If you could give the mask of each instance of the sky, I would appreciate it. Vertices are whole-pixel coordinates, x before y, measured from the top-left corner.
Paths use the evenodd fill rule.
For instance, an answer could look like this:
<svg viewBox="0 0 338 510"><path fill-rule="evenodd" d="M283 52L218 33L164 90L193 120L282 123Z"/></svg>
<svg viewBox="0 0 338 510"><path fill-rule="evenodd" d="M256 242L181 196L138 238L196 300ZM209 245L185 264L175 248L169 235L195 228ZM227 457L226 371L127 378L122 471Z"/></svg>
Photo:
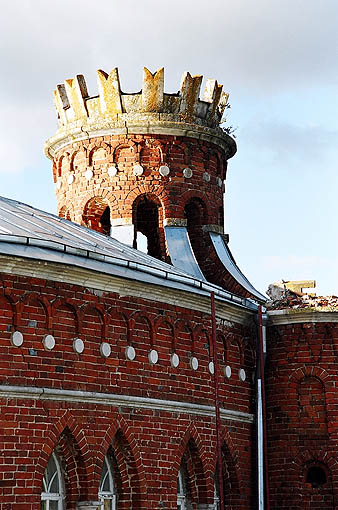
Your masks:
<svg viewBox="0 0 338 510"><path fill-rule="evenodd" d="M43 154L43 143L56 131L56 116L53 106L52 93L56 85L78 74L85 74L90 95L97 95L96 70L100 68L108 72L118 65L122 89L127 93L141 89L143 65L152 71L165 66L165 92L177 92L183 71L217 79L230 94L226 125L233 126L239 152L229 161L225 200L226 231L230 236L230 248L239 266L253 284L263 293L273 281L315 279L318 295L338 294L338 199L338 136L338 4L337 0L215 0L202 1L198 0L99 0L95 3L84 0L59 0L55 3L42 0L2 0L2 23L0 46L1 77L0 86L0 164L1 195L16 199L56 214L56 202L50 161Z"/></svg>

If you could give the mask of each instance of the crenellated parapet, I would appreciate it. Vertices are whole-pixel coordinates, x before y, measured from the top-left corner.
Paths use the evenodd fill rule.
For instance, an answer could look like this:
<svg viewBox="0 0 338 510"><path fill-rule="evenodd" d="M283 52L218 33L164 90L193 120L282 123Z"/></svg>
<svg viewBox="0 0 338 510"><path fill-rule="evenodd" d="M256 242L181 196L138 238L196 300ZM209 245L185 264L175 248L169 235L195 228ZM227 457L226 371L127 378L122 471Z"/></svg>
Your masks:
<svg viewBox="0 0 338 510"><path fill-rule="evenodd" d="M236 152L235 142L219 127L229 96L215 79L208 79L201 99L200 94L203 75L193 76L188 72L183 73L179 92L172 94L164 92L164 67L153 73L144 67L142 91L130 94L122 92L117 67L109 75L101 69L97 71L98 90L99 94L95 96L89 96L85 80L81 74L74 78L65 80L64 84L58 85L54 93L54 100L59 122L58 132L46 142L45 154L52 159L60 148L72 141L90 137L117 134L171 134L179 136L187 136L214 142L226 149L229 158Z"/></svg>

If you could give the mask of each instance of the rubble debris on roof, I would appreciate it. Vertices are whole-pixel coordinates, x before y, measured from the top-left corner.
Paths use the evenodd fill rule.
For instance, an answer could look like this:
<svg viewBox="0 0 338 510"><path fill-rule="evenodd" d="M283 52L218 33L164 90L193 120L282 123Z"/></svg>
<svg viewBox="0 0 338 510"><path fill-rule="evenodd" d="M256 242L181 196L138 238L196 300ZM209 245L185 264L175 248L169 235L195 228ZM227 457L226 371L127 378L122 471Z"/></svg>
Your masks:
<svg viewBox="0 0 338 510"><path fill-rule="evenodd" d="M304 288L314 288L316 283L312 280L295 282L282 280L269 285L267 292L267 294L270 298L265 305L268 310L288 309L313 309L331 311L338 311L338 296L333 295L329 296L317 296L313 293L306 293L302 292Z"/></svg>

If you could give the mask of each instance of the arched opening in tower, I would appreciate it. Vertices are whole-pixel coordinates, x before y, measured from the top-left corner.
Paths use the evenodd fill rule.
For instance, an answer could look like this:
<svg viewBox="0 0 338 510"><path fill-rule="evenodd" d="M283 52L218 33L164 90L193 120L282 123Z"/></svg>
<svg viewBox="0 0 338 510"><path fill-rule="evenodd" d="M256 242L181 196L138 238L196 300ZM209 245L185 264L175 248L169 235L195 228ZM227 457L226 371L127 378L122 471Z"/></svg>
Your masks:
<svg viewBox="0 0 338 510"><path fill-rule="evenodd" d="M206 209L205 205L201 199L194 197L189 200L186 204L184 210L185 217L187 221L187 228L192 248L198 261L203 253L203 232L202 227L206 222Z"/></svg>
<svg viewBox="0 0 338 510"><path fill-rule="evenodd" d="M159 212L160 206L152 200L146 196L141 196L134 204L134 208L133 212L134 220L133 222L135 227L134 234L134 241L133 246L138 249L158 259L162 259L159 226Z"/></svg>
<svg viewBox="0 0 338 510"><path fill-rule="evenodd" d="M107 235L111 235L111 215L110 208L104 200L100 197L94 197L88 201L84 209L83 216L83 223L88 227L96 231Z"/></svg>
<svg viewBox="0 0 338 510"><path fill-rule="evenodd" d="M110 208L107 206L104 211L100 218L99 223L101 227L102 231L105 235L110 235L111 231L110 211Z"/></svg>

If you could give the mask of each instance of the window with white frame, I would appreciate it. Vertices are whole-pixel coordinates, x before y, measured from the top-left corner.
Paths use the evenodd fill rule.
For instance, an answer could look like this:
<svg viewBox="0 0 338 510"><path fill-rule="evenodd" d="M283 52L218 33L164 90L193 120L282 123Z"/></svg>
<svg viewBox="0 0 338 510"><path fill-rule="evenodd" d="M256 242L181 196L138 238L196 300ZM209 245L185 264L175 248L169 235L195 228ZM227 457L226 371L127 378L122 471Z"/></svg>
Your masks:
<svg viewBox="0 0 338 510"><path fill-rule="evenodd" d="M103 504L103 510L117 510L117 498L114 480L112 464L109 457L105 456L104 463L101 475L99 490L98 497L99 495L99 499Z"/></svg>
<svg viewBox="0 0 338 510"><path fill-rule="evenodd" d="M185 478L184 473L184 469L182 466L179 471L177 482L177 510L186 510L187 506L186 507L187 500L186 495Z"/></svg>
<svg viewBox="0 0 338 510"><path fill-rule="evenodd" d="M64 483L60 463L55 453L53 452L49 459L44 475L43 480L43 490L41 494L41 510L63 510L64 508L65 495L64 488Z"/></svg>

